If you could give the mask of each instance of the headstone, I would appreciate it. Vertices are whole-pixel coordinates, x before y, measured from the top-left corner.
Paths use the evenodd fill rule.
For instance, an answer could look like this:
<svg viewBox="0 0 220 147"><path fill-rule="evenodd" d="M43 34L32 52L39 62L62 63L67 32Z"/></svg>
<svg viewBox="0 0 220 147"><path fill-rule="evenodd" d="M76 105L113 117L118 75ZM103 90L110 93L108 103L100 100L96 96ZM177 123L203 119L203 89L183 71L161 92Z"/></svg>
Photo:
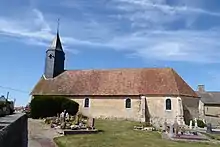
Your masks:
<svg viewBox="0 0 220 147"><path fill-rule="evenodd" d="M79 123L79 117L80 116L76 115L75 120L75 124L78 125Z"/></svg>
<svg viewBox="0 0 220 147"><path fill-rule="evenodd" d="M66 127L66 123L64 122L62 122L60 127L62 128L60 129L65 129Z"/></svg>
<svg viewBox="0 0 220 147"><path fill-rule="evenodd" d="M68 111L66 114L66 120L67 120L71 119L69 117Z"/></svg>
<svg viewBox="0 0 220 147"><path fill-rule="evenodd" d="M65 110L64 109L64 114L63 119L64 123L66 120L66 115L67 111Z"/></svg>
<svg viewBox="0 0 220 147"><path fill-rule="evenodd" d="M175 121L173 127L174 127L175 135L178 135L179 129L179 125L177 121Z"/></svg>
<svg viewBox="0 0 220 147"><path fill-rule="evenodd" d="M192 120L190 120L189 130L190 129L192 129Z"/></svg>
<svg viewBox="0 0 220 147"><path fill-rule="evenodd" d="M82 128L83 127L83 123L81 122L79 122L79 128Z"/></svg>
<svg viewBox="0 0 220 147"><path fill-rule="evenodd" d="M169 136L169 137L173 137L174 133L173 135L173 125L170 125Z"/></svg>
<svg viewBox="0 0 220 147"><path fill-rule="evenodd" d="M63 118L64 117L64 113L63 111L60 115L60 118Z"/></svg>
<svg viewBox="0 0 220 147"><path fill-rule="evenodd" d="M197 119L196 117L194 120L195 121L195 125L194 128L198 128Z"/></svg>
<svg viewBox="0 0 220 147"><path fill-rule="evenodd" d="M212 133L212 127L211 123L209 123L207 124L207 128L206 132L208 133Z"/></svg>
<svg viewBox="0 0 220 147"><path fill-rule="evenodd" d="M167 132L167 122L165 121L163 125L163 131L166 132Z"/></svg>
<svg viewBox="0 0 220 147"><path fill-rule="evenodd" d="M206 124L205 119L203 119L203 123Z"/></svg>
<svg viewBox="0 0 220 147"><path fill-rule="evenodd" d="M94 124L95 122L94 118L89 118L88 124L89 122L88 126L93 129L94 128Z"/></svg>

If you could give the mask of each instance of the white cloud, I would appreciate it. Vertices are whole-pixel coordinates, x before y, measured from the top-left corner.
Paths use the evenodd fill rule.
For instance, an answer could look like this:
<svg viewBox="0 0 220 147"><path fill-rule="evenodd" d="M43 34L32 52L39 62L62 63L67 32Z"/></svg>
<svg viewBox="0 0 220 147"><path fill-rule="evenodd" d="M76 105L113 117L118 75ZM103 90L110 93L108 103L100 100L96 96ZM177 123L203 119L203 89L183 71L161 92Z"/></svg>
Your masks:
<svg viewBox="0 0 220 147"><path fill-rule="evenodd" d="M19 38L21 39L21 41L27 44L38 45L45 46L49 46L49 44L55 36L55 34L45 19L41 11L37 10L38 9L34 9L31 13L30 17L23 19L22 23L21 21L20 21L8 18L0 17L0 34L3 35ZM62 41L64 44L73 45L78 45L97 46L103 46L101 45L103 44L90 42L91 41L78 40L72 37L63 36L62 38L61 36ZM67 51L72 53L76 53L76 51L75 50L67 49Z"/></svg>
<svg viewBox="0 0 220 147"><path fill-rule="evenodd" d="M203 9L190 6L189 3L185 3L189 5L168 5L166 0L116 0L112 0L116 2L115 7L124 12L126 13L121 15L120 14L120 18L125 18L131 21L132 22L134 27L138 27L152 29L156 28L156 29L160 28L169 27L174 21L183 20L186 27L190 27L194 22L198 16L202 15L220 17L220 13L208 11L208 10Z"/></svg>
<svg viewBox="0 0 220 147"><path fill-rule="evenodd" d="M83 46L82 49L90 47L95 47L103 49L113 49L119 51L125 52L126 55L129 51L128 57L138 57L144 59L152 58L157 60L176 61L185 61L203 63L208 63L219 62L220 53L217 52L220 47L220 44L218 40L220 37L219 29L207 30L190 30L185 28L177 30L167 29L164 28L165 24L171 23L177 19L187 19L193 14L207 15L220 17L218 13L211 12L200 8L185 6L176 6L176 7L167 5L164 0L151 1L149 0L117 0L118 7L116 7L125 13L120 12L119 14L113 13L132 20L130 26L135 23L141 25L150 24L154 24L156 27L145 29L138 29L134 27L129 31L125 31L121 21L115 18L113 18L115 24L111 24L107 23L107 19L113 14L106 14L105 18L100 17L99 14L94 13L93 15L86 20L81 22L79 21L72 23L71 18L65 18L66 21L62 22L62 26L64 26L64 32L66 29L66 34L61 38L67 51L75 54L78 52L70 48L76 45ZM46 20L42 12L34 8L30 15L21 22L10 18L0 17L0 34L21 38L22 41L29 44L47 46L54 36L53 30L49 24L49 20ZM113 3L111 3L111 7L113 8ZM78 8L81 5L76 4ZM141 17L145 18L140 21ZM75 30L74 34L71 30Z"/></svg>
<svg viewBox="0 0 220 147"><path fill-rule="evenodd" d="M144 58L153 58L158 60L177 61L183 61L200 62L204 63L211 62L220 62L218 59L220 57L220 53L216 52L219 50L220 46L218 39L220 36L218 32L214 31L149 31L146 33L137 33L133 35L122 38L124 39L119 38L115 38L110 44L124 50L130 49L128 50L133 51L133 55L135 55Z"/></svg>

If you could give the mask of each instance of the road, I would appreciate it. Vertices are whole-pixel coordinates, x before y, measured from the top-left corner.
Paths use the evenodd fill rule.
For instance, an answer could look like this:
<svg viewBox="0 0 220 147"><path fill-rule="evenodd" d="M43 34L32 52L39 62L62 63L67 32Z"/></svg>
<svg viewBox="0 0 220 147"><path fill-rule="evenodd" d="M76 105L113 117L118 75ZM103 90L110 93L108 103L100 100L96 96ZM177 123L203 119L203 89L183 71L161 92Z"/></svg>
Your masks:
<svg viewBox="0 0 220 147"><path fill-rule="evenodd" d="M28 121L28 147L57 147L53 141L53 138L59 136L59 135L56 131L52 129L47 125L42 122L42 120L38 120L30 119Z"/></svg>

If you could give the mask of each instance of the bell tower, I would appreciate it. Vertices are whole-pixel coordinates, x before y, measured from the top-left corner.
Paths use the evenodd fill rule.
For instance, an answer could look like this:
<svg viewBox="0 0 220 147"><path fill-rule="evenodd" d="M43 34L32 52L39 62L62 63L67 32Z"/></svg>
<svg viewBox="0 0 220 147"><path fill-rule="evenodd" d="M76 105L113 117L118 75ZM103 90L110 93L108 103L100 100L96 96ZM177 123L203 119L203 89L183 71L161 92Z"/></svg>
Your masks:
<svg viewBox="0 0 220 147"><path fill-rule="evenodd" d="M48 49L47 48L46 54L45 65L44 76L47 78L53 78L57 76L63 72L64 72L64 68L65 54L63 50L59 34L59 19L58 21L57 33L56 35Z"/></svg>

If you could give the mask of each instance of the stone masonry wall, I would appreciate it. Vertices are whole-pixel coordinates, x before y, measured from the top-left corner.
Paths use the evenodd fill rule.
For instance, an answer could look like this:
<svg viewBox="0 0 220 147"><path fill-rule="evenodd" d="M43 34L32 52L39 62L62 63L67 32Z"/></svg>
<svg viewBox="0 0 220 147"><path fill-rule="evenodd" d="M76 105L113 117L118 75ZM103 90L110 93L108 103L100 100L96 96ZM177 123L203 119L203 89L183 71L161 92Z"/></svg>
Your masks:
<svg viewBox="0 0 220 147"><path fill-rule="evenodd" d="M23 114L12 114L14 115L10 115L3 117L0 118L0 147L27 147L28 145L28 129L27 124L28 126L27 119L27 115Z"/></svg>
<svg viewBox="0 0 220 147"><path fill-rule="evenodd" d="M90 103L88 108L85 108L84 105L84 97L72 98L75 101L80 105L79 108L79 112L80 112L85 115L88 116L96 118L109 119L124 119L131 120L140 121L140 105L141 101L139 97L132 96L128 97L131 99L131 108L125 108L125 101L127 97L118 96L112 97L101 97L95 96L97 97L88 97L90 98L89 103Z"/></svg>
<svg viewBox="0 0 220 147"><path fill-rule="evenodd" d="M128 96L109 96L90 96L89 107L87 108L84 107L84 101L85 97L79 96L77 97L68 97L70 98L78 103L79 103L79 112L83 113L85 115L97 118L120 119L124 119L138 121L142 121L143 115L142 117L141 98L138 96L129 96L131 100L131 108L125 108L125 101ZM155 97L151 96L150 97L146 96L145 97L146 102L145 107L145 115L146 121L151 120L153 124L154 123L161 125L164 123L165 119L169 122L174 122L175 119L178 114L179 116L179 108L178 101L177 97L167 97L167 98L171 99L172 106L172 110L165 110L165 105L166 97L156 96ZM158 123L159 121L161 123L159 124Z"/></svg>

